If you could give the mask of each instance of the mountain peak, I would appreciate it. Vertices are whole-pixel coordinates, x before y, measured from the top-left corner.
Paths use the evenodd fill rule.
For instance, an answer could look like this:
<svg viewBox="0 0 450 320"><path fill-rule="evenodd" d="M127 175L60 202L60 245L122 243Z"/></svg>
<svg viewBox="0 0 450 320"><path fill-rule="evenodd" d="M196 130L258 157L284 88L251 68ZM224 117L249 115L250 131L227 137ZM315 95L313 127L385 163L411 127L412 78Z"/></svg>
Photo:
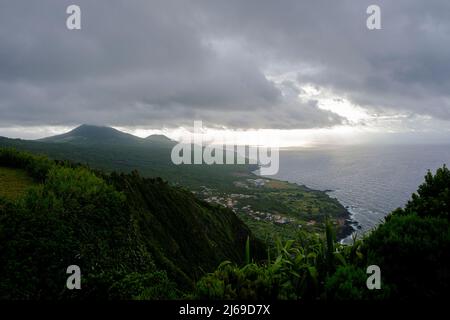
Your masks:
<svg viewBox="0 0 450 320"><path fill-rule="evenodd" d="M112 129L111 127L105 126L96 125L90 124L82 124L72 130L75 130L89 128L108 128Z"/></svg>
<svg viewBox="0 0 450 320"><path fill-rule="evenodd" d="M164 135L160 134L154 134L145 138L146 141L162 143L175 143L175 141L171 139Z"/></svg>
<svg viewBox="0 0 450 320"><path fill-rule="evenodd" d="M103 134L101 135L108 134L116 134L114 135L121 134L127 134L122 132L111 127L105 126L100 126L87 124L83 124L79 126L68 132L68 133L85 135L98 134Z"/></svg>
<svg viewBox="0 0 450 320"><path fill-rule="evenodd" d="M91 125L87 124L83 124L79 126L68 132L63 134L40 139L40 141L49 142L60 142L83 143L124 143L137 142L142 140L142 139L132 135L120 131L111 127Z"/></svg>

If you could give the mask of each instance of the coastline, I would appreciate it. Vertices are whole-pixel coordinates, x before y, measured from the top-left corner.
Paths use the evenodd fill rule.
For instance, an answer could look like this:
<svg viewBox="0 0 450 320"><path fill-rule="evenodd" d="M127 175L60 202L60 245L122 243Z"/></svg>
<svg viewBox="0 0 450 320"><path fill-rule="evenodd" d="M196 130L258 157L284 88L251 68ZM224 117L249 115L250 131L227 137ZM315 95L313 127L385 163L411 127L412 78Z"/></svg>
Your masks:
<svg viewBox="0 0 450 320"><path fill-rule="evenodd" d="M327 197L330 201L334 200L338 202L341 210L341 213L337 216L332 216L331 218L337 227L336 230L336 241L343 243L347 242L347 238L351 240L352 235L357 229L358 222L353 219L353 215L345 205L341 203L338 199L329 195L328 193L334 190L319 190L311 188L305 185L290 181L282 180L265 176L259 174L259 170L258 169L251 172L254 176L263 179L281 182L296 186L296 187L316 193L320 193Z"/></svg>
<svg viewBox="0 0 450 320"><path fill-rule="evenodd" d="M356 213L352 211L351 206L346 205L339 200L338 197L335 197L329 194L330 193L334 192L334 190L328 189L324 190L323 190L329 197L337 200L345 209L348 213L348 217L345 221L345 231L341 233L341 237L336 237L338 242L342 244L349 244L352 240L353 234L358 232L359 228L358 229L359 224L357 220L354 218L355 214Z"/></svg>

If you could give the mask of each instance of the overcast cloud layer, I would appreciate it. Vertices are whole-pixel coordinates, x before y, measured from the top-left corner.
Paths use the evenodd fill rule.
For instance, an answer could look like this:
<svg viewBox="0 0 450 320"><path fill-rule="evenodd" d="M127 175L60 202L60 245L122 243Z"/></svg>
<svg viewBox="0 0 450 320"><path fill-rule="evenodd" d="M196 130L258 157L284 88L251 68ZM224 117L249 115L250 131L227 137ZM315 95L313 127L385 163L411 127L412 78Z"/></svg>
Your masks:
<svg viewBox="0 0 450 320"><path fill-rule="evenodd" d="M319 108L315 98L299 99L298 95L304 86L326 90L363 108L370 114L378 116L402 114L410 118L418 115L450 121L450 1L397 0L393 1L316 1L287 0L277 1L246 0L162 1L134 1L101 0L43 1L3 0L0 4L0 126L74 125L85 123L156 128L189 125L196 119L202 120L208 125L235 128L320 128L349 123L347 118ZM82 9L82 31L70 31L65 28L66 6L77 3ZM382 30L370 31L366 28L366 6L376 3L382 8Z"/></svg>

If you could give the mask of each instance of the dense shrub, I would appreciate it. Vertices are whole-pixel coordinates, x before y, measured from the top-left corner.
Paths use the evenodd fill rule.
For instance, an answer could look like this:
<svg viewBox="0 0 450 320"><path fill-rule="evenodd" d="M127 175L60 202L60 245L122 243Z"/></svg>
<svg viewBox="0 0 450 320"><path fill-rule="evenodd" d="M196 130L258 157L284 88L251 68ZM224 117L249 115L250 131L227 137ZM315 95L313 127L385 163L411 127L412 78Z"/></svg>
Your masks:
<svg viewBox="0 0 450 320"><path fill-rule="evenodd" d="M417 298L436 298L448 296L450 287L450 225L448 220L434 217L420 217L414 214L403 216L394 216L387 222L381 225L364 240L364 251L367 256L367 264L377 264L381 269L383 281L393 290L392 298L400 299Z"/></svg>
<svg viewBox="0 0 450 320"><path fill-rule="evenodd" d="M114 283L109 290L109 298L125 300L135 299L136 300L157 300L176 299L178 294L175 283L169 280L166 273L163 270L150 273L139 273L135 272L125 275L121 280Z"/></svg>
<svg viewBox="0 0 450 320"><path fill-rule="evenodd" d="M54 166L54 162L50 160L44 156L34 155L24 152L20 152L13 149L7 148L0 148L0 166L4 166L9 167L25 169L29 175L38 181L42 183L45 179L49 170Z"/></svg>
<svg viewBox="0 0 450 320"><path fill-rule="evenodd" d="M158 272L149 253L145 249L138 236L123 194L88 170L80 167L68 168L38 157L8 150L1 153L2 164L42 173L44 183L31 189L24 197L14 203L0 200L0 275L0 299L54 299L72 297L100 297L109 298L109 288L116 283L120 283L129 274L136 272L147 274ZM66 268L74 264L80 266L82 273L82 290L68 291L65 286L67 277ZM121 291L121 296L131 298L136 294L145 294L129 285L130 292ZM155 291L163 295L164 291L160 290L161 283L156 283ZM147 291L151 293L152 285L147 281ZM45 171L36 169L46 167Z"/></svg>
<svg viewBox="0 0 450 320"><path fill-rule="evenodd" d="M431 217L438 217L450 220L450 170L444 165L443 167L438 169L434 175L429 171L425 177L425 182L419 186L417 193L413 194L411 199L407 204L404 211L407 214L416 214L422 217L430 216Z"/></svg>
<svg viewBox="0 0 450 320"><path fill-rule="evenodd" d="M392 297L391 288L383 280L381 286L382 290L368 290L366 284L367 279L366 268L352 264L348 264L337 268L336 272L331 275L326 279L325 286L325 298L328 300L357 300L388 299Z"/></svg>
<svg viewBox="0 0 450 320"><path fill-rule="evenodd" d="M327 277L335 272L337 268L351 262L359 263L362 259L358 243L350 247L337 244L332 241L331 229L327 228L328 232L325 238L300 233L298 238L285 243L277 242L275 259L270 259L264 263L251 263L240 267L228 262L222 263L215 272L207 275L198 282L194 294L194 298L203 299L300 299L314 300L325 297L324 286Z"/></svg>

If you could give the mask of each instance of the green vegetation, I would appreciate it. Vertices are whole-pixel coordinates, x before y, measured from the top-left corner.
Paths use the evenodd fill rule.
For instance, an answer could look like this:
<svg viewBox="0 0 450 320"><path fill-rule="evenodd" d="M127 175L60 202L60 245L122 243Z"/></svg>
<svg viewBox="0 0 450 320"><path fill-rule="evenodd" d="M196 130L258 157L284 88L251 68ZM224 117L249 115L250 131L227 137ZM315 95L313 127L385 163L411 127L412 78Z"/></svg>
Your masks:
<svg viewBox="0 0 450 320"><path fill-rule="evenodd" d="M331 224L327 224L325 238L301 233L297 238L284 243L278 242L276 256L263 263L255 262L242 266L229 262L222 263L216 271L203 277L197 284L193 298L208 299L315 299L338 300L383 299L443 299L449 296L450 278L450 171L444 166L433 175L429 172L425 178L425 182L404 209L398 209L387 217L385 222L362 240L355 241L350 247L334 243ZM366 269L370 265L378 265L381 269L382 281L381 290L368 290L365 283L367 278Z"/></svg>
<svg viewBox="0 0 450 320"><path fill-rule="evenodd" d="M365 262L362 252L362 242L358 241L352 247L334 243L331 224L328 223L326 237L300 232L296 238L285 242L278 241L273 259L269 256L266 262L254 262L241 266L227 261L222 263L215 272L207 275L198 282L192 298L199 299L235 299L268 300L272 299L307 300L342 298L358 299L367 298L382 298L385 292L370 291L365 288L365 283L367 276L362 268ZM350 278L343 282L341 278Z"/></svg>
<svg viewBox="0 0 450 320"><path fill-rule="evenodd" d="M0 167L0 197L4 197L13 200L18 198L24 194L29 187L34 185L33 179L23 170L13 169L5 167Z"/></svg>
<svg viewBox="0 0 450 320"><path fill-rule="evenodd" d="M348 220L348 212L337 200L329 197L324 192L312 190L303 186L273 179L254 177L250 180L247 175L245 179L235 180L235 188L230 193L224 193L219 190L205 187L195 194L209 202L221 204L230 208L246 223L255 235L270 246L274 246L277 239L286 240L293 239L300 230L310 233L323 233L325 229L325 222L328 218L337 230L339 240L343 238L353 230Z"/></svg>
<svg viewBox="0 0 450 320"><path fill-rule="evenodd" d="M0 197L0 279L0 299L57 299L74 298L167 299L179 297L192 290L193 282L205 273L212 270L223 260L231 260L237 263L243 263L245 258L244 248L246 240L250 239L252 252L264 252L264 248L254 239L245 225L229 209L213 207L197 199L188 191L170 186L161 179L144 179L136 172L129 174L106 174L68 163L58 162L9 149L0 149L0 166L22 169L39 183L29 189L24 196L14 201ZM74 264L81 267L83 290L66 290L66 267Z"/></svg>
<svg viewBox="0 0 450 320"><path fill-rule="evenodd" d="M364 242L366 250L367 261L372 264L377 263L384 272L384 277L392 288L394 294L404 299L413 299L421 297L430 298L440 298L449 297L450 283L450 172L445 165L443 168L439 168L434 176L430 171L425 177L425 182L418 189L404 209L398 209L386 218L386 222L378 227Z"/></svg>
<svg viewBox="0 0 450 320"><path fill-rule="evenodd" d="M85 164L92 168L110 172L114 171L128 173L137 170L145 177L160 177L176 185L181 185L190 189L195 190L204 184L225 189L232 188L236 176L248 176L251 171L257 169L253 165L174 165L170 159L171 150L176 142L152 136L146 139L135 137L110 128L89 126L83 125L66 134L35 141L31 141L16 139L0 138L0 147L8 147L37 154L44 154L52 159L65 160Z"/></svg>
<svg viewBox="0 0 450 320"><path fill-rule="evenodd" d="M0 299L255 299L348 300L442 298L449 296L450 244L450 171L444 166L434 174L428 173L424 182L405 207L390 214L382 224L364 238L348 246L336 243L333 222L324 217L325 231L319 234L299 228L290 240L276 239L272 250L264 247L231 210L200 200L182 187L173 187L160 178L143 178L137 172L108 174L79 165L55 161L10 149L0 149L0 167L24 172L35 181L21 196L13 199L0 196ZM81 266L83 290L66 290L66 267L74 264ZM381 270L381 290L368 290L366 286L366 267L377 264ZM271 193L274 189L297 192L297 187L269 181L263 192Z"/></svg>
<svg viewBox="0 0 450 320"><path fill-rule="evenodd" d="M12 147L20 150L44 154L53 159L62 159L85 164L92 168L109 172L115 171L129 173L137 169L143 177L160 177L175 186L182 186L196 193L197 197L207 201L214 197L224 199L217 201L210 201L211 205L215 203L229 208L235 211L240 219L244 220L256 237L273 245L278 237L286 240L293 238L299 229L311 232L323 233L325 229L325 218L329 218L337 229L337 238L344 238L353 230L348 221L349 213L337 200L331 198L325 193L287 182L264 178L265 182L264 186L257 186L254 182L262 179L251 172L258 168L254 165L174 165L170 158L171 150L175 142L163 136L153 136L143 139L110 128L83 125L65 134L35 141L0 138L0 147ZM231 194L240 194L250 197L235 199L234 205L227 205ZM257 211L262 212L258 217Z"/></svg>

